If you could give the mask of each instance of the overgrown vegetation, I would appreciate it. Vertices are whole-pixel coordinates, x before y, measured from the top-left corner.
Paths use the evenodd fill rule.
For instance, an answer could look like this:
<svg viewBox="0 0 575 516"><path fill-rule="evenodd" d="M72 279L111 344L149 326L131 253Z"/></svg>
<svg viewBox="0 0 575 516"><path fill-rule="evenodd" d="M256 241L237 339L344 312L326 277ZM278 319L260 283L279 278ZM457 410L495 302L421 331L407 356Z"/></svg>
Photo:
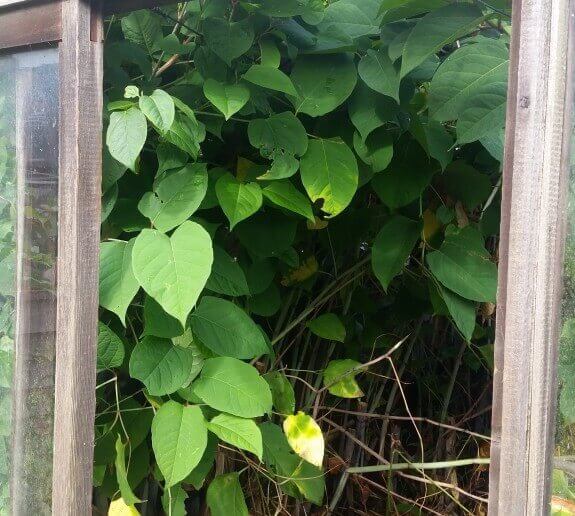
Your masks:
<svg viewBox="0 0 575 516"><path fill-rule="evenodd" d="M490 395L502 146L508 61L509 17L503 2L454 2L447 0L191 0L169 8L135 12L107 23L105 72L107 125L104 164L98 367L94 503L100 512L121 513L162 514L262 515L291 514L482 514L485 510L489 448Z"/></svg>

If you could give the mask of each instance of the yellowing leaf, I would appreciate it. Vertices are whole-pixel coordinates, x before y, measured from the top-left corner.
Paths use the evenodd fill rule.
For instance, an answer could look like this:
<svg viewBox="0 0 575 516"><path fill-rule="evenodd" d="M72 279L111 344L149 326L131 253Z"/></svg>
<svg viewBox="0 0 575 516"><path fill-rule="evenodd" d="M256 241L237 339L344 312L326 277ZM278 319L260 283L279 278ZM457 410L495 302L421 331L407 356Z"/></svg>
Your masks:
<svg viewBox="0 0 575 516"><path fill-rule="evenodd" d="M296 454L308 462L318 467L322 466L324 451L324 439L320 428L313 418L299 411L296 415L288 416L283 423L283 428L289 444Z"/></svg>
<svg viewBox="0 0 575 516"><path fill-rule="evenodd" d="M248 178L248 174L253 168L257 166L257 164L246 158L238 157L237 163L236 176L239 181L243 182Z"/></svg>
<svg viewBox="0 0 575 516"><path fill-rule="evenodd" d="M424 226L422 232L422 239L427 242L441 229L442 225L440 221L436 216L435 213L428 209L423 212L423 218Z"/></svg>
<svg viewBox="0 0 575 516"><path fill-rule="evenodd" d="M282 280L281 283L284 286L288 286L292 285L296 283L300 283L308 279L315 274L318 270L318 264L315 256L310 256L312 257L307 258L299 268L291 270Z"/></svg>
<svg viewBox="0 0 575 516"><path fill-rule="evenodd" d="M126 504L122 498L112 501L109 507L108 516L140 516L140 513L136 510L134 506L130 506Z"/></svg>
<svg viewBox="0 0 575 516"><path fill-rule="evenodd" d="M312 231L325 229L327 227L329 223L327 220L323 220L316 216L315 218L315 222L313 223L312 224L309 220L307 223L307 228Z"/></svg>

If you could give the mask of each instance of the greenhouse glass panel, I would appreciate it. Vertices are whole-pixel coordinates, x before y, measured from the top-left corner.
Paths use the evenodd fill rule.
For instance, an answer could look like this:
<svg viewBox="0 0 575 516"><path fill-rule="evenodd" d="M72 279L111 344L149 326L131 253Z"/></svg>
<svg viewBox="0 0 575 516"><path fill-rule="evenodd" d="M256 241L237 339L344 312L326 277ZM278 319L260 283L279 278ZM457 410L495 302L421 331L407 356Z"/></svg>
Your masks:
<svg viewBox="0 0 575 516"><path fill-rule="evenodd" d="M0 55L0 515L15 514L51 515L56 309L56 262L58 238L59 86L58 48L48 48L10 54Z"/></svg>

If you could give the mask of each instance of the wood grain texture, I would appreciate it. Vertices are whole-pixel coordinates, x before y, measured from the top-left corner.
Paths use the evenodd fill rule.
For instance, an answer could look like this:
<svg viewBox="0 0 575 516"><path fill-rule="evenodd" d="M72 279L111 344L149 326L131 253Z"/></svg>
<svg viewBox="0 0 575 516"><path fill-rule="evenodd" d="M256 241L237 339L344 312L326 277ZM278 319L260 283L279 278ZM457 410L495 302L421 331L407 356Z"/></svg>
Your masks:
<svg viewBox="0 0 575 516"><path fill-rule="evenodd" d="M102 44L90 41L90 3L86 0L67 0L63 5L63 36L61 46L61 112L58 275L58 290L54 451L53 514L60 516L91 515L92 470L94 429L98 300L98 269L101 182L102 84Z"/></svg>
<svg viewBox="0 0 575 516"><path fill-rule="evenodd" d="M12 48L36 44L60 41L62 33L61 6L60 0L30 4L18 4L5 8L0 5L0 49Z"/></svg>
<svg viewBox="0 0 575 516"><path fill-rule="evenodd" d="M567 56L569 31L569 0L522 0L514 3L512 47L507 118L501 229L498 305L494 383L492 461L490 472L489 515L548 515L556 396L556 371L560 297L562 286L562 261L565 236L565 200L567 189L567 159L569 147L563 133L567 113Z"/></svg>

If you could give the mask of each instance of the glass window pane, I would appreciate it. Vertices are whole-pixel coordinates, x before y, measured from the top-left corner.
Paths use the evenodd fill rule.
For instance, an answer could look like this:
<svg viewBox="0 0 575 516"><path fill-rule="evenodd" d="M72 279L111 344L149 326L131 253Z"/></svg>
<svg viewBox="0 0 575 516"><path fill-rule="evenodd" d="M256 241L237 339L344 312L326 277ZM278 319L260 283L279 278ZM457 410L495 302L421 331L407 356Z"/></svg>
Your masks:
<svg viewBox="0 0 575 516"><path fill-rule="evenodd" d="M59 108L58 65L58 49L50 48L0 56L0 515L51 515L53 413L56 311L56 270L58 203L58 116Z"/></svg>

